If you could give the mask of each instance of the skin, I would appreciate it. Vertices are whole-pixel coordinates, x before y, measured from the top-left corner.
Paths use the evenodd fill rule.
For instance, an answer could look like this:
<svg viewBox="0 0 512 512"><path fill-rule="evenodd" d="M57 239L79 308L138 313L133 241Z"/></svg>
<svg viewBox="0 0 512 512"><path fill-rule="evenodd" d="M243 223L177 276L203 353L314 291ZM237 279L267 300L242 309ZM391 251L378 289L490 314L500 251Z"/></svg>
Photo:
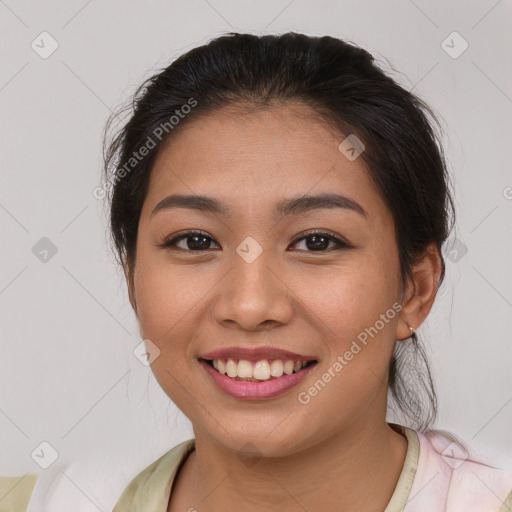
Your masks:
<svg viewBox="0 0 512 512"><path fill-rule="evenodd" d="M321 121L302 104L288 104L250 113L230 108L195 119L177 131L160 152L154 166L139 225L135 269L125 268L131 301L144 339L150 339L161 351L151 367L162 389L193 423L197 449L187 458L175 481L167 511L208 511L229 510L235 503L245 510L322 510L382 512L392 496L404 462L408 440L385 423L388 366L396 340L410 337L408 324L418 329L432 307L441 270L440 256L432 244L413 270L414 279L401 289L398 254L392 216L372 182L362 157L350 162L337 148L345 137ZM319 363L303 383L282 395L271 400L245 401L230 397L217 388L196 360L201 354L227 346L251 347L271 345L301 354L314 355ZM307 390L349 347L362 331L376 322L396 302L404 307L306 406L297 400L297 392ZM367 217L347 209L324 209L279 219L273 218L273 205L284 198L334 191L350 197L365 209ZM150 215L157 202L174 193L207 195L225 202L235 213L230 217L179 208ZM189 250L186 238L177 243L183 251L158 246L180 231L204 230L211 239L206 251ZM335 232L352 247L338 250L333 242L318 251L307 247L303 231L323 228ZM264 250L250 265L235 250L250 235ZM249 465L241 458L258 453Z"/></svg>

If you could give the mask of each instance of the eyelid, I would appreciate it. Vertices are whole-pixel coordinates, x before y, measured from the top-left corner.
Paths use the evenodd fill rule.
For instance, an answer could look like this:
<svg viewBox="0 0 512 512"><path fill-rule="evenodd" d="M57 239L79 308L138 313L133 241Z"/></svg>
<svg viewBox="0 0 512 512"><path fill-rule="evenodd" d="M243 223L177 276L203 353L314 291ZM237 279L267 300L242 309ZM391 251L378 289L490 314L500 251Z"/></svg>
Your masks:
<svg viewBox="0 0 512 512"><path fill-rule="evenodd" d="M190 236L197 235L201 235L205 237L210 239L216 243L214 238L204 231L200 229L195 229L191 230L185 230L178 232L174 234L170 237L164 240L161 244L156 245L163 248L170 248L179 241ZM185 250L181 249L184 252L195 252L199 253L204 251L197 251ZM178 247L177 250L180 250Z"/></svg>
<svg viewBox="0 0 512 512"><path fill-rule="evenodd" d="M327 229L315 228L316 229L307 230L299 234L290 244L294 244L300 240L309 236L317 234L326 236L332 241L338 245L349 247L353 246L342 237L336 233ZM328 251L318 251L321 252L330 252ZM313 251L306 251L309 252L315 252Z"/></svg>
<svg viewBox="0 0 512 512"><path fill-rule="evenodd" d="M339 248L353 248L353 246L342 237L336 233L327 229L320 228L316 228L304 231L295 237L292 241L290 245L294 245L299 241L309 236L316 235L323 235L336 245ZM179 251L185 252L196 253L207 252L212 249L198 250L194 251L173 247L176 243L189 236L196 235L201 235L209 239L218 244L213 237L203 230L196 229L194 230L185 230L174 234L162 243L157 245L165 249L168 248L174 248ZM329 250L317 251L300 251L298 252L320 253L327 253L332 252L333 248Z"/></svg>

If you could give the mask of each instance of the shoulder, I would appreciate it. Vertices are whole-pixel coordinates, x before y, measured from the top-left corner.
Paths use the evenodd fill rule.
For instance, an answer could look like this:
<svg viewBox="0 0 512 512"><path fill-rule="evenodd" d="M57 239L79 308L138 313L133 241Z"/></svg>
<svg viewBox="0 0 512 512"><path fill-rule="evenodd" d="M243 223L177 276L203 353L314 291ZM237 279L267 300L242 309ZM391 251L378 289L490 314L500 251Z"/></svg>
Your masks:
<svg viewBox="0 0 512 512"><path fill-rule="evenodd" d="M26 473L25 475L6 477L0 476L0 512L26 512L38 475L30 473Z"/></svg>
<svg viewBox="0 0 512 512"><path fill-rule="evenodd" d="M132 511L143 512L147 511L156 512L166 512L169 499L171 487L175 477L181 464L191 451L195 450L195 438L181 443L167 452L135 476L124 490L116 504L112 512L128 512Z"/></svg>
<svg viewBox="0 0 512 512"><path fill-rule="evenodd" d="M451 433L440 430L417 431L419 443L419 456L414 486L411 492L411 497L418 493L413 503L416 507L421 502L439 502L440 509L449 512L512 512L512 459L503 458L499 460L493 455L479 453L472 447Z"/></svg>

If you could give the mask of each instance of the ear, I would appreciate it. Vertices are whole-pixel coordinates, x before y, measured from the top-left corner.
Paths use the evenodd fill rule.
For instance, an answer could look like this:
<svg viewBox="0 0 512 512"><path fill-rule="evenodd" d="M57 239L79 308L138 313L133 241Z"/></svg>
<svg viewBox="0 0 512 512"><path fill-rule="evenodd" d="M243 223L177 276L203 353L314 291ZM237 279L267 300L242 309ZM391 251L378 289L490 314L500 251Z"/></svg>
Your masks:
<svg viewBox="0 0 512 512"><path fill-rule="evenodd" d="M412 271L413 279L408 278L406 285L406 289L402 303L402 308L396 332L397 339L402 340L411 336L411 332L408 326L409 324L415 331L422 324L433 306L442 269L442 264L439 252L435 243L430 243L421 259L413 266Z"/></svg>
<svg viewBox="0 0 512 512"><path fill-rule="evenodd" d="M133 274L130 267L129 263L125 259L123 262L123 268L127 285L130 303L136 314L137 312L137 306L135 298L134 281Z"/></svg>

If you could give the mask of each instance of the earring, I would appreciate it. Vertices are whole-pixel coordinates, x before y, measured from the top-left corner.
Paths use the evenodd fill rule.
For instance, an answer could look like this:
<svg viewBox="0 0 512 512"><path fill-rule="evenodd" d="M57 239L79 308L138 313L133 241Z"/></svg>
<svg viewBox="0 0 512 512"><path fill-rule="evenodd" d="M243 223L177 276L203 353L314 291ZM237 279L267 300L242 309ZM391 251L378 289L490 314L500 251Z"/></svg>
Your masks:
<svg viewBox="0 0 512 512"><path fill-rule="evenodd" d="M415 329L410 325L406 322L405 322L409 329L411 333L410 338L415 342L417 342L417 337Z"/></svg>

